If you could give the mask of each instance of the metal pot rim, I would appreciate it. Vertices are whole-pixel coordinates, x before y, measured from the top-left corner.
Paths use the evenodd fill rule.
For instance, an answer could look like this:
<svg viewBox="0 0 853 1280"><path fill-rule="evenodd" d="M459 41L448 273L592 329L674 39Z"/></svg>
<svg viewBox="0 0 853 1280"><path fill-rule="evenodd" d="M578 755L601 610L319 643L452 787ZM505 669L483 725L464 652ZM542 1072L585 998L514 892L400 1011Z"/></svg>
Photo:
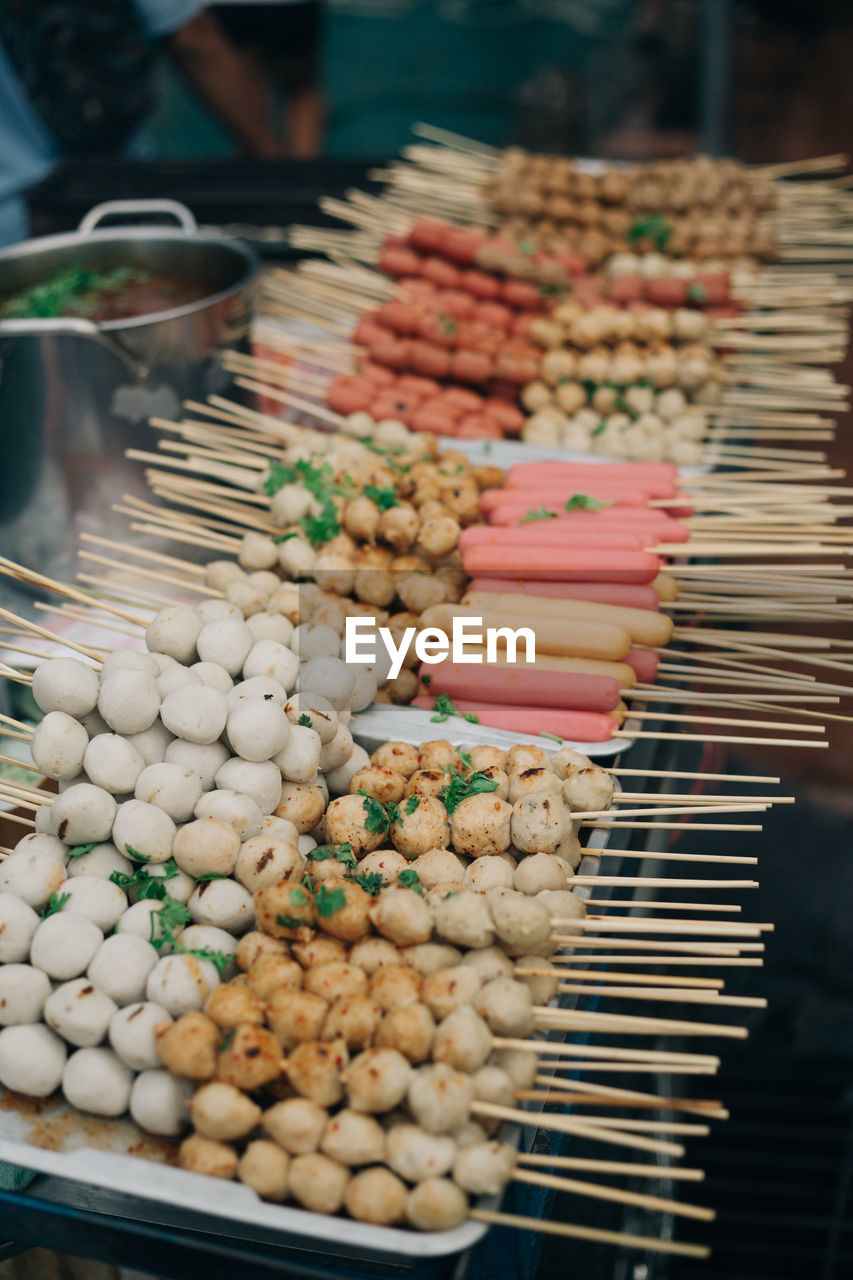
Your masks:
<svg viewBox="0 0 853 1280"><path fill-rule="evenodd" d="M95 230L84 234L72 231L34 238L0 249L0 266L7 261L34 255L44 250L64 250L97 242L146 241L178 241L225 249L243 260L244 271L233 284L222 290L181 306L136 316L99 322L92 327L104 333L140 328L148 325L187 317L235 296L251 285L260 268L259 258L247 244L223 234L193 233L162 226L134 224ZM66 318L57 317L55 323L60 327ZM0 320L0 335L4 322ZM41 326L51 322L39 321Z"/></svg>

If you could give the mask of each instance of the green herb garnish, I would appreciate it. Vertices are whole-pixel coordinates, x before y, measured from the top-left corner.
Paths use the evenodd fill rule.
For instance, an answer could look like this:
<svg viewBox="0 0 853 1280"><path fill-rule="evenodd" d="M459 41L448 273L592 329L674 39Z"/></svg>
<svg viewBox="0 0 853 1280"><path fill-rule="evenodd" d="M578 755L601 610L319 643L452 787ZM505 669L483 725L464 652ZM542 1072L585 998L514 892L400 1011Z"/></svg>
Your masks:
<svg viewBox="0 0 853 1280"><path fill-rule="evenodd" d="M303 888L297 885L290 890L289 897L291 904L298 906L307 906L310 900L308 895Z"/></svg>
<svg viewBox="0 0 853 1280"><path fill-rule="evenodd" d="M412 868L404 868L399 874L397 879L399 885L413 890L421 896L424 896L424 890L417 872Z"/></svg>
<svg viewBox="0 0 853 1280"><path fill-rule="evenodd" d="M126 844L125 847L125 851L128 857L135 861L146 863L150 861L150 856L141 853L131 846Z"/></svg>
<svg viewBox="0 0 853 1280"><path fill-rule="evenodd" d="M371 896L377 896L383 887L384 881L381 873L375 872L371 873L365 873L347 877Z"/></svg>
<svg viewBox="0 0 853 1280"><path fill-rule="evenodd" d="M88 854L93 850L95 846L94 842L72 847L67 850L67 856L70 858L76 858L84 856Z"/></svg>
<svg viewBox="0 0 853 1280"><path fill-rule="evenodd" d="M438 799L442 801L448 814L453 813L462 801L474 795L493 792L498 789L498 782L478 771L465 778L458 776L454 777L446 787L439 791Z"/></svg>
<svg viewBox="0 0 853 1280"><path fill-rule="evenodd" d="M453 748L467 771L473 770L472 758L471 754L463 751L459 748Z"/></svg>
<svg viewBox="0 0 853 1280"><path fill-rule="evenodd" d="M672 233L672 226L664 216L656 213L636 220L629 229L626 238L629 244L633 246L642 240L649 239L659 251L664 251Z"/></svg>
<svg viewBox="0 0 853 1280"><path fill-rule="evenodd" d="M297 724L300 726L308 728L313 728L313 722L310 716L306 713L302 713L299 717Z"/></svg>
<svg viewBox="0 0 853 1280"><path fill-rule="evenodd" d="M389 827L389 819L384 807L376 798L371 796L361 788L358 793L363 799L363 807L365 814L365 827L368 832L376 833L380 832L384 833Z"/></svg>
<svg viewBox="0 0 853 1280"><path fill-rule="evenodd" d="M373 501L382 513L400 504L395 488L382 488L372 485L367 485L364 489L364 495Z"/></svg>
<svg viewBox="0 0 853 1280"><path fill-rule="evenodd" d="M278 536L274 539L274 544L281 544L289 540L300 536L296 531L292 531Z"/></svg>
<svg viewBox="0 0 853 1280"><path fill-rule="evenodd" d="M434 713L430 718L431 723L442 723L452 716L458 716L472 723L480 723L478 718L474 713L461 712L457 709L452 699L449 695L442 693L436 696L433 709Z"/></svg>
<svg viewBox="0 0 853 1280"><path fill-rule="evenodd" d="M225 873L209 872L195 877L196 884L198 884L220 879L228 879L229 877Z"/></svg>
<svg viewBox="0 0 853 1280"><path fill-rule="evenodd" d="M219 1048L220 1053L230 1048L236 1033L236 1028L231 1028L225 1032L220 1041Z"/></svg>
<svg viewBox="0 0 853 1280"><path fill-rule="evenodd" d="M549 511L543 506L537 509L531 509L527 511L520 521L521 524L527 523L536 522L553 518L557 518L557 513Z"/></svg>
<svg viewBox="0 0 853 1280"><path fill-rule="evenodd" d="M210 962L215 966L220 977L221 977L225 969L231 961L232 957L222 952L209 948L202 948L192 949L183 947L180 943L176 942L173 949L175 954L185 954Z"/></svg>
<svg viewBox="0 0 853 1280"><path fill-rule="evenodd" d="M166 896L161 907L151 912L150 923L149 940L158 951L168 944L174 945L174 934L176 929L188 923L192 918L191 911L184 905L171 898Z"/></svg>
<svg viewBox="0 0 853 1280"><path fill-rule="evenodd" d="M544 731L539 731L539 735L562 745L564 741L564 739L554 734Z"/></svg>
<svg viewBox="0 0 853 1280"><path fill-rule="evenodd" d="M49 896L46 904L39 913L41 919L46 919L51 915L62 911L65 906L72 896L68 893L54 893Z"/></svg>
<svg viewBox="0 0 853 1280"><path fill-rule="evenodd" d="M322 917L326 917L346 906L346 895L343 889L338 888L329 890L324 882L314 896L314 901L318 914Z"/></svg>
<svg viewBox="0 0 853 1280"><path fill-rule="evenodd" d="M698 283L693 283L688 288L688 298L695 303L702 304L707 300L707 291L705 287Z"/></svg>
<svg viewBox="0 0 853 1280"><path fill-rule="evenodd" d="M602 418L598 423L591 431L591 436L595 437L601 434L605 431L607 425L606 420Z"/></svg>
<svg viewBox="0 0 853 1280"><path fill-rule="evenodd" d="M410 815L416 811L420 803L420 797L416 794L411 794L408 798L403 807L403 810L406 815Z"/></svg>
<svg viewBox="0 0 853 1280"><path fill-rule="evenodd" d="M119 266L107 271L100 271L74 266L56 272L46 280L22 290L6 300L0 307L0 319L54 318L67 315L88 316L97 310L100 294L117 292L132 283L151 280L151 273L127 266Z"/></svg>
<svg viewBox="0 0 853 1280"><path fill-rule="evenodd" d="M352 852L351 844L347 842L337 846L330 844L317 846L306 854L308 860L320 862L332 859L336 860L345 865L356 866L356 860Z"/></svg>
<svg viewBox="0 0 853 1280"><path fill-rule="evenodd" d="M564 510L570 512L575 510L592 511L596 511L613 505L612 502L599 500L589 495L581 493L574 493L564 505Z"/></svg>
<svg viewBox="0 0 853 1280"><path fill-rule="evenodd" d="M433 678L432 674L426 673L420 677L421 682L425 687L429 688L432 682Z"/></svg>

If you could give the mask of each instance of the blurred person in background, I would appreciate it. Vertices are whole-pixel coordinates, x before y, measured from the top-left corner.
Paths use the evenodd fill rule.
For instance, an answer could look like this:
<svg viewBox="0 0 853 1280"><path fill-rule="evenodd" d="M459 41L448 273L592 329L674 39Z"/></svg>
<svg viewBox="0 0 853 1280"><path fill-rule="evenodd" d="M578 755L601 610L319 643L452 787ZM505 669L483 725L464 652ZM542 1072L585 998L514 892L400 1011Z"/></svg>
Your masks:
<svg viewBox="0 0 853 1280"><path fill-rule="evenodd" d="M248 152L259 157L277 157L281 149L268 126L266 98L251 65L233 46L201 0L0 0L0 244L12 243L29 235L25 192L46 177L65 156L124 152L151 106L151 73L154 46L162 40L184 79Z"/></svg>
<svg viewBox="0 0 853 1280"><path fill-rule="evenodd" d="M248 55L262 72L270 99L276 98L275 110L282 120L280 134L287 155L297 158L312 158L320 152L325 119L325 107L320 84L318 63L322 13L320 0L209 0L220 23L234 44Z"/></svg>

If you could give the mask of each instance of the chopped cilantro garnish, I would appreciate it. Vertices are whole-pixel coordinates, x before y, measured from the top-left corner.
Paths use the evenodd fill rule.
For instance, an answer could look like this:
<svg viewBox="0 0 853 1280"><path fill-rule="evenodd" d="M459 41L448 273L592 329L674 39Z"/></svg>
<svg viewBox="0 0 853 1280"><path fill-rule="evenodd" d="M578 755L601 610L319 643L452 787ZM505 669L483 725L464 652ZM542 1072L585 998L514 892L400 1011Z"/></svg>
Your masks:
<svg viewBox="0 0 853 1280"><path fill-rule="evenodd" d="M346 895L343 889L338 888L330 890L324 882L314 896L314 900L318 914L322 917L326 917L346 906Z"/></svg>
<svg viewBox="0 0 853 1280"><path fill-rule="evenodd" d="M470 771L473 767L471 754L465 752L459 748L454 748L465 769Z"/></svg>
<svg viewBox="0 0 853 1280"><path fill-rule="evenodd" d="M424 890L417 872L412 868L405 868L398 873L398 884L406 888L410 888L422 896L424 895Z"/></svg>
<svg viewBox="0 0 853 1280"><path fill-rule="evenodd" d="M396 803L388 801L384 806L390 822L393 823L399 823L400 819L400 814L399 807Z"/></svg>
<svg viewBox="0 0 853 1280"><path fill-rule="evenodd" d="M336 508L330 500L324 505L322 513L318 516L305 515L300 522L301 527L306 537L314 548L337 536L341 532Z"/></svg>
<svg viewBox="0 0 853 1280"><path fill-rule="evenodd" d="M406 815L412 815L418 807L420 803L420 797L415 794L411 794L408 798L403 807L403 810Z"/></svg>
<svg viewBox="0 0 853 1280"><path fill-rule="evenodd" d="M150 856L141 853L131 846L125 843L125 851L128 857L137 862L146 863L150 860Z"/></svg>
<svg viewBox="0 0 853 1280"><path fill-rule="evenodd" d="M391 488L382 488L372 485L367 485L364 489L364 495L374 502L380 511L385 511L399 504L398 497L395 489Z"/></svg>
<svg viewBox="0 0 853 1280"><path fill-rule="evenodd" d="M449 814L453 813L462 801L474 795L492 792L498 789L498 782L478 771L465 778L458 776L454 777L445 788L439 791L438 796Z"/></svg>
<svg viewBox="0 0 853 1280"><path fill-rule="evenodd" d="M225 1032L220 1041L219 1048L220 1052L226 1051L230 1048L236 1033L236 1028L232 1027Z"/></svg>
<svg viewBox="0 0 853 1280"><path fill-rule="evenodd" d="M41 918L45 919L51 915L62 911L64 907L70 899L71 895L67 893L62 894L54 893L49 896L46 904L39 913Z"/></svg>
<svg viewBox="0 0 853 1280"><path fill-rule="evenodd" d="M707 291L705 287L698 283L693 283L688 288L688 299L698 304L704 303L707 299Z"/></svg>
<svg viewBox="0 0 853 1280"><path fill-rule="evenodd" d="M363 799L363 807L365 814L365 827L368 832L385 832L389 825L389 819L384 807L378 800L371 796L361 788L358 793Z"/></svg>
<svg viewBox="0 0 853 1280"><path fill-rule="evenodd" d="M219 879L227 879L229 877L223 873L209 872L195 877L197 884L208 882Z"/></svg>
<svg viewBox="0 0 853 1280"><path fill-rule="evenodd" d="M90 853L95 846L93 842L69 848L67 851L67 856L71 858L75 858L84 856Z"/></svg>
<svg viewBox="0 0 853 1280"><path fill-rule="evenodd" d="M564 505L564 509L568 512L576 510L595 511L614 505L612 502L604 501L599 500L589 495L581 493L574 493Z"/></svg>
<svg viewBox="0 0 853 1280"><path fill-rule="evenodd" d="M445 721L451 716L459 716L472 723L479 723L478 717L472 713L460 712L449 695L443 693L436 696L433 709L435 713L430 718L431 723L441 723Z"/></svg>
<svg viewBox="0 0 853 1280"><path fill-rule="evenodd" d="M282 927L288 929L298 929L307 924L307 921L287 914L276 915L276 922Z"/></svg>
<svg viewBox="0 0 853 1280"><path fill-rule="evenodd" d="M313 722L310 716L306 713L301 713L297 722L301 727L313 728Z"/></svg>
<svg viewBox="0 0 853 1280"><path fill-rule="evenodd" d="M356 860L352 852L351 845L348 841L338 846L331 844L317 846L308 852L307 856L308 860L320 862L332 859L336 860L345 865L356 866Z"/></svg>
<svg viewBox="0 0 853 1280"><path fill-rule="evenodd" d="M286 541L300 536L296 531L291 531L274 538L275 544L280 544L286 542Z"/></svg>
<svg viewBox="0 0 853 1280"><path fill-rule="evenodd" d="M432 682L433 677L430 673L426 673L420 677L422 685L428 688Z"/></svg>
<svg viewBox="0 0 853 1280"><path fill-rule="evenodd" d="M382 889L384 882L381 873L376 872L359 874L347 878L360 887L371 896L376 896Z"/></svg>
<svg viewBox="0 0 853 1280"><path fill-rule="evenodd" d="M177 942L173 944L175 954L185 954L210 962L215 966L220 977L230 962L232 957L222 952L209 948L198 948L194 949L186 948Z"/></svg>
<svg viewBox="0 0 853 1280"><path fill-rule="evenodd" d="M529 509L521 519L520 523L528 523L557 518L557 514L546 509L544 505L537 509Z"/></svg>
<svg viewBox="0 0 853 1280"><path fill-rule="evenodd" d="M159 952L165 944L174 944L174 934L176 929L188 923L192 918L191 912L185 905L167 896L163 901L162 906L151 913L150 922L149 940Z"/></svg>
<svg viewBox="0 0 853 1280"><path fill-rule="evenodd" d="M659 251L664 251L672 233L672 226L663 215L655 213L636 220L629 229L626 238L628 242L632 246L645 239L651 240Z"/></svg>
<svg viewBox="0 0 853 1280"><path fill-rule="evenodd" d="M591 436L596 437L605 431L607 425L606 420L602 418L598 423L591 431Z"/></svg>
<svg viewBox="0 0 853 1280"><path fill-rule="evenodd" d="M564 739L554 734L544 731L539 731L539 736L549 739L562 745L564 741Z"/></svg>
<svg viewBox="0 0 853 1280"><path fill-rule="evenodd" d="M292 888L289 893L289 899L292 905L297 906L307 906L309 902L309 897L303 888L297 885Z"/></svg>

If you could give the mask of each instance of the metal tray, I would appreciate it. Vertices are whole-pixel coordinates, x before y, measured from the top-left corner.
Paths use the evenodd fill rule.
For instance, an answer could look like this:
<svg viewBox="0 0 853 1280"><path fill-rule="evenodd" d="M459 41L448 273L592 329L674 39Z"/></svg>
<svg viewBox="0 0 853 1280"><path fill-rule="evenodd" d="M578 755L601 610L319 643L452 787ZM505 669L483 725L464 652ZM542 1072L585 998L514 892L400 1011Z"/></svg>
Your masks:
<svg viewBox="0 0 853 1280"><path fill-rule="evenodd" d="M169 1166L178 1143L144 1134L129 1117L112 1120L87 1115L70 1106L60 1094L37 1102L0 1089L0 1161L81 1184L159 1203L172 1222L175 1212L217 1215L223 1235L286 1245L287 1239L312 1241L342 1257L393 1255L411 1260L436 1258L457 1254L474 1246L489 1230L487 1223L467 1222L451 1231L428 1233L400 1228L382 1227L261 1201L251 1189L235 1181L227 1182ZM532 1147L536 1131L536 1116L545 1103L524 1103L523 1108L530 1111L530 1126L502 1125L500 1138L526 1151ZM594 829L577 872L584 875L598 875L601 861L595 852L608 846L609 832ZM475 1207L494 1209L500 1205L501 1197L479 1197ZM576 1006L579 997L566 994L551 1002L567 1009ZM464 732L457 744L464 749L477 744ZM581 898L592 896L589 886L574 890ZM566 1034L556 1031L542 1038L564 1040Z"/></svg>

